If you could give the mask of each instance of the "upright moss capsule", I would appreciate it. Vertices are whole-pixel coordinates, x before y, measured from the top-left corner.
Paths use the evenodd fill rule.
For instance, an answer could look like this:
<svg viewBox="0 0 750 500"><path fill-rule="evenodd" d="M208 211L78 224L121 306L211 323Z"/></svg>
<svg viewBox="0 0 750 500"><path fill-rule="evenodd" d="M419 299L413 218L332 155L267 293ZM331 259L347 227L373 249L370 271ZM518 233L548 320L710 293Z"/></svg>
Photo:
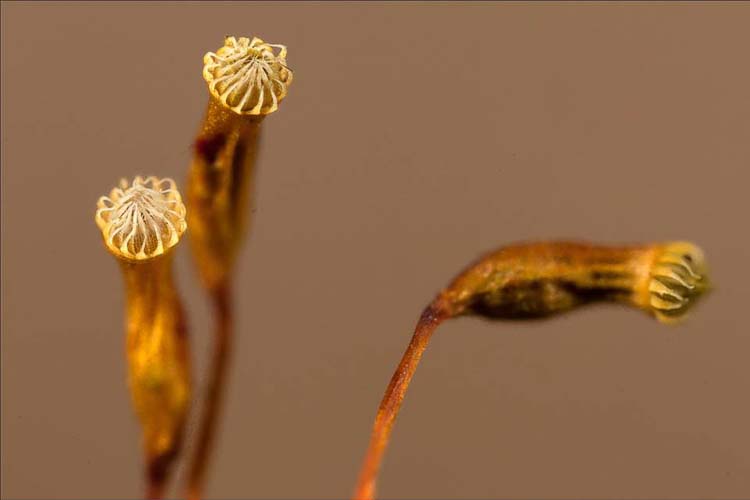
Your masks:
<svg viewBox="0 0 750 500"><path fill-rule="evenodd" d="M172 465L180 449L191 396L191 382L187 330L183 310L172 275L172 251L186 229L185 208L174 182L170 179L136 177L130 185L125 179L106 196L99 198L95 219L101 231L106 248L117 258L124 278L126 297L126 351L131 399L143 430L143 443L148 487L147 496L151 498L161 497Z"/></svg>
<svg viewBox="0 0 750 500"><path fill-rule="evenodd" d="M287 50L285 46L269 44L258 38L226 37L221 48L204 56L203 76L208 88L209 100L206 114L195 142L192 162L187 185L191 247L201 280L213 303L216 321L212 358L208 376L204 412L197 431L194 452L187 476L187 496L192 499L200 498L221 406L232 339L232 275L235 262L248 226L249 199L252 193L261 127L265 117L277 111L281 102L287 95L293 76L286 62Z"/></svg>
<svg viewBox="0 0 750 500"><path fill-rule="evenodd" d="M190 210L189 216L192 248L201 279L206 289L213 290L225 286L233 267L246 227L249 198L252 188L261 127L264 118L278 110L279 103L286 97L293 73L286 64L286 46L268 44L258 38L226 37L223 47L204 56L203 74L210 95L206 114L194 144L194 152L187 185L187 204Z"/></svg>

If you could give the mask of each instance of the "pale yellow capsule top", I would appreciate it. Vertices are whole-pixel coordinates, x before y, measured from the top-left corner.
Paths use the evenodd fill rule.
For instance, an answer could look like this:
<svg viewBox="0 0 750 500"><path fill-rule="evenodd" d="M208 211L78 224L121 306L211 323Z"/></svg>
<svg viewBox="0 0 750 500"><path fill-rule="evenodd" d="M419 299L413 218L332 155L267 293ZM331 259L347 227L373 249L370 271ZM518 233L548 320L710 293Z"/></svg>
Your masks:
<svg viewBox="0 0 750 500"><path fill-rule="evenodd" d="M650 305L658 320L669 323L681 319L697 300L709 287L705 258L701 249L692 243L686 242L672 242L663 246L650 269L648 286Z"/></svg>
<svg viewBox="0 0 750 500"><path fill-rule="evenodd" d="M95 220L102 233L107 248L116 256L130 260L144 260L159 256L175 246L186 229L186 210L174 181L168 178L161 179L152 176L145 179L137 175L130 186L126 179L121 179L119 186L114 188L108 196L103 196L98 200Z"/></svg>
<svg viewBox="0 0 750 500"><path fill-rule="evenodd" d="M211 94L229 108L241 115L267 115L277 110L279 102L286 96L288 87L292 81L292 72L286 65L286 46L269 44L258 38L249 39L245 37L226 37L224 46L215 53L209 52L204 57L203 76L207 83Z"/></svg>

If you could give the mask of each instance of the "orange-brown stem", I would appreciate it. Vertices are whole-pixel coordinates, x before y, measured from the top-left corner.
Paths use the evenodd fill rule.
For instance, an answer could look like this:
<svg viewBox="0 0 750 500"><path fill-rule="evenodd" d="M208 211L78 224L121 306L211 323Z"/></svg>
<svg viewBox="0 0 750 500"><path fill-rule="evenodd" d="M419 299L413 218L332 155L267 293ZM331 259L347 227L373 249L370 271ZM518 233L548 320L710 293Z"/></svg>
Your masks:
<svg viewBox="0 0 750 500"><path fill-rule="evenodd" d="M222 408L227 382L228 369L233 337L233 321L231 291L228 283L211 290L215 314L216 327L213 339L213 352L207 380L207 391L204 404L204 410L198 430L193 457L189 470L187 498L191 500L197 500L201 498L208 464L212 455Z"/></svg>
<svg viewBox="0 0 750 500"><path fill-rule="evenodd" d="M374 498L375 490L375 483L385 450L388 443L394 422L418 364L436 328L449 314L443 303L436 300L424 310L416 326L411 340L395 372L392 377L378 410L371 437L357 484L353 498L359 500L369 500Z"/></svg>

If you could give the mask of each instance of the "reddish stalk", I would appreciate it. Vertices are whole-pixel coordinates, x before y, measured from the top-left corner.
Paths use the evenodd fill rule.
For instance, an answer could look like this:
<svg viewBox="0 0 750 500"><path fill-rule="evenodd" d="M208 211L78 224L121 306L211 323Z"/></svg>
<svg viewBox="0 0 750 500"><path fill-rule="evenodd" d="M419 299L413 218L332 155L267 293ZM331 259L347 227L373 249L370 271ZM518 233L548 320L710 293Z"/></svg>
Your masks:
<svg viewBox="0 0 750 500"><path fill-rule="evenodd" d="M233 312L231 291L228 283L218 287L212 291L212 298L215 312L216 324L213 349L203 413L201 420L188 476L187 495L188 500L199 500L202 494L207 468L213 451L217 428L217 424L220 420L224 397L226 390L229 361L233 338Z"/></svg>
<svg viewBox="0 0 750 500"><path fill-rule="evenodd" d="M385 450L389 440L394 422L402 403L409 385L421 358L436 328L441 322L450 316L441 302L436 300L425 309L416 325L414 334L401 360L390 381L379 407L365 458L355 490L354 498L361 500L370 500L374 498L376 480Z"/></svg>

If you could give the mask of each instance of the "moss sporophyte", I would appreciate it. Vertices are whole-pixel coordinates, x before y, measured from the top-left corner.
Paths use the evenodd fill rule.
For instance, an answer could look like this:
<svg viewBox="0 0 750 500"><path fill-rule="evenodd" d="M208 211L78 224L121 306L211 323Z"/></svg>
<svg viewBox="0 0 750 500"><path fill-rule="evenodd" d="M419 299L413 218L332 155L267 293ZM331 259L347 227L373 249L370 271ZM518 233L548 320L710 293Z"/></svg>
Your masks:
<svg viewBox="0 0 750 500"><path fill-rule="evenodd" d="M492 319L520 320L550 317L593 302L610 301L622 303L645 311L661 322L672 323L680 320L708 287L703 251L691 243L677 242L615 247L569 242L542 242L506 246L481 258L456 277L425 309L418 320L413 336L388 386L378 409L369 444L353 496L354 500L368 500L374 498L378 471L398 412L420 359L438 325L444 320L461 316L476 315Z"/></svg>
<svg viewBox="0 0 750 500"><path fill-rule="evenodd" d="M95 218L108 251L117 258L124 279L126 296L126 352L129 388L133 405L142 427L148 498L162 497L171 467L180 450L191 397L191 385L188 338L182 305L176 289L172 271L172 251L186 229L185 207L172 179L136 177L130 185L124 178L108 195L99 198Z"/></svg>
<svg viewBox="0 0 750 500"><path fill-rule="evenodd" d="M196 443L188 474L187 497L195 499L201 496L220 412L232 339L232 276L235 261L248 225L249 199L253 191L254 175L262 123L266 116L275 112L286 95L293 76L286 62L286 46L269 44L258 38L226 37L223 47L204 56L203 74L209 93L207 111L194 145L194 151L187 184L191 247L201 280L213 303L216 325L202 418L197 431Z"/></svg>

